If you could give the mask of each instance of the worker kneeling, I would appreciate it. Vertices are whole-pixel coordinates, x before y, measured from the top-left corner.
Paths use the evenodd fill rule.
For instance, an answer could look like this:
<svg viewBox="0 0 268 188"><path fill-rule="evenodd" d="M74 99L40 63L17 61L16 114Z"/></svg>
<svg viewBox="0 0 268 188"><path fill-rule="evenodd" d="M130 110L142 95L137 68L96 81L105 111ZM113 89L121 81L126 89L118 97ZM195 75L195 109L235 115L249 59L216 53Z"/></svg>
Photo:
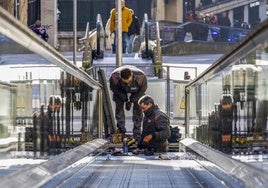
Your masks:
<svg viewBox="0 0 268 188"><path fill-rule="evenodd" d="M139 104L144 115L143 119L142 132L141 139L140 139L138 144L138 148L133 151L134 155L135 154L141 153L142 149L144 150L144 154L147 155L151 155L155 153L153 152L167 152L168 150L168 139L170 136L170 124L169 117L159 108L157 104L154 103L154 101L151 96L147 95L145 95L139 99L138 104Z"/></svg>

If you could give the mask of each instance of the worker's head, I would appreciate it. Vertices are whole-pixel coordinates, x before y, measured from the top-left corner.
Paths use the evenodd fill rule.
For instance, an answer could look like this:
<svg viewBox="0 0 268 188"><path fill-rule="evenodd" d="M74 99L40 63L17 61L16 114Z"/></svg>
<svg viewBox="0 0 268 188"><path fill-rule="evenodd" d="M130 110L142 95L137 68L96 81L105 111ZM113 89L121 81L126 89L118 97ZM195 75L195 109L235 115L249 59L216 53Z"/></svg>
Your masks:
<svg viewBox="0 0 268 188"><path fill-rule="evenodd" d="M152 97L148 95L145 95L139 99L138 104L139 104L142 111L145 112L150 108L153 106L154 106L154 101Z"/></svg>
<svg viewBox="0 0 268 188"><path fill-rule="evenodd" d="M190 76L188 71L185 71L184 74L184 80L190 80Z"/></svg>
<svg viewBox="0 0 268 188"><path fill-rule="evenodd" d="M61 107L61 97L57 95L51 95L49 99L49 107L50 111L55 112L59 112Z"/></svg>
<svg viewBox="0 0 268 188"><path fill-rule="evenodd" d="M121 70L120 74L122 82L127 85L130 85L131 84L133 79L133 75L132 71L128 68L124 68L126 69Z"/></svg>

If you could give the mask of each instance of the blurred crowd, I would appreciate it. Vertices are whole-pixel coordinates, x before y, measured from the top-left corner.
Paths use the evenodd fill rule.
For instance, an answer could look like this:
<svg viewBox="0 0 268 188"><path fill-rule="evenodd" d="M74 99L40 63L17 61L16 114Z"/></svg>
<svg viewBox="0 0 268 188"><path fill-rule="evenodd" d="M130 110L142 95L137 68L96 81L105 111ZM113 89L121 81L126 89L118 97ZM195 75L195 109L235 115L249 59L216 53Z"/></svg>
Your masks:
<svg viewBox="0 0 268 188"><path fill-rule="evenodd" d="M223 12L220 14L215 15L214 13L202 14L194 14L194 12L190 10L187 14L185 20L186 21L203 23L208 24L226 26L231 26L231 22L228 16L228 14L227 12ZM252 26L248 23L242 20L243 19L233 20L233 27L239 28L250 29L254 27L258 24L260 23L260 19L257 19Z"/></svg>

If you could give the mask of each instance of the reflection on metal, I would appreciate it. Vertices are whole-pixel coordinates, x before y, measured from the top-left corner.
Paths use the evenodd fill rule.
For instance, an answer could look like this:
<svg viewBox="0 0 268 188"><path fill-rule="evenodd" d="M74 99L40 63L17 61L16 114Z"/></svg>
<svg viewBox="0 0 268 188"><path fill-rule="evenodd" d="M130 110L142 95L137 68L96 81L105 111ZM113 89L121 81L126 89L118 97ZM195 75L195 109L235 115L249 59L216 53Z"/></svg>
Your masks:
<svg viewBox="0 0 268 188"><path fill-rule="evenodd" d="M239 179L240 179L244 182L246 187L265 187L267 186L268 178L268 174L263 172L256 168L251 165L249 165L240 161L233 159L230 157L207 146L200 143L192 139L188 138L181 140L180 143L180 149L186 151L193 151L203 157L220 167L229 174L234 176Z"/></svg>
<svg viewBox="0 0 268 188"><path fill-rule="evenodd" d="M267 40L268 20L266 20L244 39L241 42L235 49L225 55L196 78L187 85L185 90L189 92L186 97L192 100L197 100L198 105L194 106L192 101L186 103L187 112L193 112L186 115L186 123L187 137L195 138L199 141L225 153L232 154L259 154L267 151L268 138L267 115L267 90L268 86L267 81L267 69L265 63L267 59Z"/></svg>
<svg viewBox="0 0 268 188"><path fill-rule="evenodd" d="M32 167L27 169L27 174L24 169L19 170L10 176L6 176L1 179L0 183L0 187L16 187L19 185L23 188L31 187L34 188L40 187L53 178L54 178L57 173L64 169L69 167L76 162L88 156L93 156L92 159L93 160L99 155L95 155L100 149L106 147L107 141L100 139L96 139L92 141L77 147L71 150L66 151L66 152L54 157L51 159L37 166Z"/></svg>
<svg viewBox="0 0 268 188"><path fill-rule="evenodd" d="M71 75L77 78L86 84L90 89L96 90L97 94L97 99L100 104L97 104L96 108L97 108L96 112L100 113L95 117L94 123L94 127L98 129L98 136L101 137L102 125L103 125L102 114L102 86L84 71L75 65L70 62L61 54L57 51L51 46L40 38L28 28L15 19L10 14L0 7L0 33L10 38L27 49L37 54L38 54L51 63L59 67L64 71L66 71L68 75Z"/></svg>
<svg viewBox="0 0 268 188"><path fill-rule="evenodd" d="M86 73L82 70L68 61L65 57L44 41L43 41L27 27L23 25L17 20L12 17L7 11L0 7L0 33L10 38L35 53L38 54L46 59L50 62L58 66L64 70L75 76L87 84L94 89L101 90L101 85L93 79Z"/></svg>

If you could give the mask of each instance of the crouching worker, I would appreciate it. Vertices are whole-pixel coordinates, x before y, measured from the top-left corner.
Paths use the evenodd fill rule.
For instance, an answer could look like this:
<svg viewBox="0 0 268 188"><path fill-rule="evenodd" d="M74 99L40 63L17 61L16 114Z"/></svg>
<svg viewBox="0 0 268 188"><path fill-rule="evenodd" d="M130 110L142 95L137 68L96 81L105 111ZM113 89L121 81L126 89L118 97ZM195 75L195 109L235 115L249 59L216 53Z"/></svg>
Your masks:
<svg viewBox="0 0 268 188"><path fill-rule="evenodd" d="M138 104L139 104L144 115L143 119L142 132L141 138L138 144L138 148L133 151L134 155L140 153L141 149L143 149L145 154L151 155L155 152L167 152L168 150L168 139L170 136L170 123L169 118L158 106L150 96L146 95L139 99Z"/></svg>
<svg viewBox="0 0 268 188"><path fill-rule="evenodd" d="M113 71L110 77L110 88L113 93L113 99L116 105L115 110L115 116L117 121L117 125L119 133L124 134L126 133L126 129L125 124L126 124L125 117L124 105L125 103L125 108L128 112L133 106L132 114L133 128L133 136L135 140L139 140L141 133L141 127L143 114L138 103L140 97L144 96L147 89L147 80L146 76L143 71L134 66L126 65L119 67Z"/></svg>

